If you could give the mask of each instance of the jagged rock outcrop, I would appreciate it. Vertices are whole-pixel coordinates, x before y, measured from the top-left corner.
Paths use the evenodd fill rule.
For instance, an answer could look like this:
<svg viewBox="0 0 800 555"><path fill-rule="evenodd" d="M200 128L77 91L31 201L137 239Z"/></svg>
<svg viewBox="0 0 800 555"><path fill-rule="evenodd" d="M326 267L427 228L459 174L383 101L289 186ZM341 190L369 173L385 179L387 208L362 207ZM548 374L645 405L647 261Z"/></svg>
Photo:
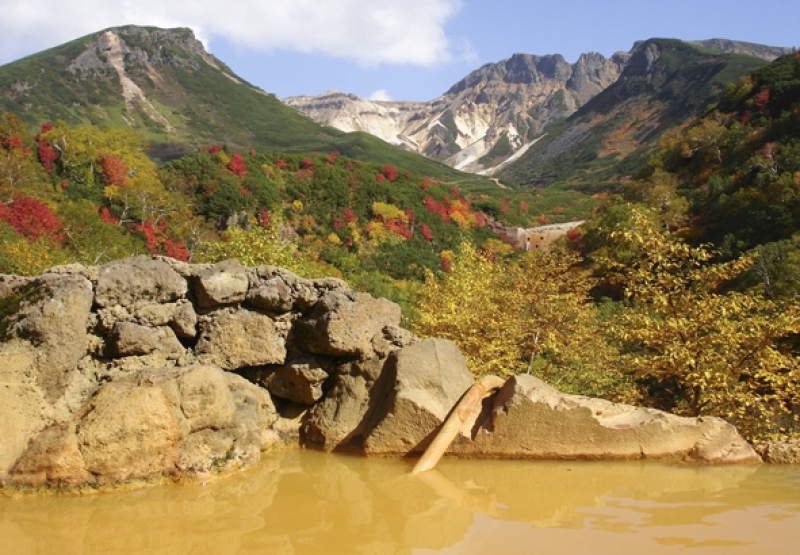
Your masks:
<svg viewBox="0 0 800 555"><path fill-rule="evenodd" d="M139 256L93 268L74 265L56 268L36 278L0 277L0 485L76 487L108 485L130 480L192 477L201 479L216 471L232 469L258 462L262 451L287 444L379 455L404 455L423 451L462 394L474 383L456 344L444 339L420 340L399 327L399 308L388 301L352 291L337 279L306 280L276 267L245 268L233 261L193 266L164 258ZM517 376L465 426L452 451L463 456L558 458L684 458L715 462L739 462L758 458L731 426L715 418L688 419L599 400L564 395L529 376Z"/></svg>
<svg viewBox="0 0 800 555"><path fill-rule="evenodd" d="M318 121L345 131L365 131L392 143L466 171L481 172L506 160L530 144L551 121L567 117L597 94L616 81L627 63L629 54L618 53L608 58L596 53L582 54L574 64L570 64L560 55L537 56L517 53L502 62L487 64L471 73L440 97L428 102L403 102L363 100L354 95L331 91L315 97L288 97L284 102Z"/></svg>
<svg viewBox="0 0 800 555"><path fill-rule="evenodd" d="M300 440L299 430L305 409L297 410L297 403L313 404L325 394L329 374L360 359L386 360L391 353L415 339L399 327L399 306L352 291L336 279L305 280L277 267L245 268L233 260L213 265L187 265L168 259L139 256L92 268L73 265L54 269L35 279L0 275L0 417L0 483L30 486L74 486L111 484L126 480L190 476L203 477L216 470L235 468L258 461L261 450Z"/></svg>

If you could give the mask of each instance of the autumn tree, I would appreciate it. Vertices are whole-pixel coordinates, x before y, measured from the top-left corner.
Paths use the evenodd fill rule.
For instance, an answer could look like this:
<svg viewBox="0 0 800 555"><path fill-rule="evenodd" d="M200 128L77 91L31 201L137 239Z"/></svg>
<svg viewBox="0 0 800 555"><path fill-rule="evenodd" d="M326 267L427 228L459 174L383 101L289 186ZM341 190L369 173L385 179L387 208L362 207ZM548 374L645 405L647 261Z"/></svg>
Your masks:
<svg viewBox="0 0 800 555"><path fill-rule="evenodd" d="M752 260L745 258L722 264L712 264L712 253L701 247L691 247L659 228L647 214L634 210L633 225L613 232L613 239L644 255L637 261L625 266L611 262L624 286L625 296L632 306L623 312L609 330L625 347L624 365L632 371L639 387L639 401L681 414L721 416L736 424L744 435L750 439L784 436L796 429L798 403L800 399L800 361L791 350L792 339L800 332L800 304L795 298L785 302L772 301L759 294L725 290L725 285L750 266Z"/></svg>
<svg viewBox="0 0 800 555"><path fill-rule="evenodd" d="M410 321L419 335L443 337L453 340L461 349L472 371L478 374L507 375L521 373L535 374L567 391L616 397L625 386L625 377L614 369L615 351L605 340L588 293L593 283L586 271L578 268L579 255L562 250L551 252L527 252L518 261L487 254L464 242L452 261L449 272L439 276L429 274L419 296L415 314Z"/></svg>

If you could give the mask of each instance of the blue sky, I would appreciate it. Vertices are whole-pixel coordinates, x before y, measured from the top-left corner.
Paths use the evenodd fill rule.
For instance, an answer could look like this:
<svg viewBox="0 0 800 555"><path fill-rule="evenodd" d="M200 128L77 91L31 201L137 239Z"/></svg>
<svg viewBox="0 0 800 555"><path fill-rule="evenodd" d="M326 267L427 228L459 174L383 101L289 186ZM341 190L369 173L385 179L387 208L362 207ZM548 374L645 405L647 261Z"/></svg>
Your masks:
<svg viewBox="0 0 800 555"><path fill-rule="evenodd" d="M472 71L486 63L499 61L517 52L541 55L559 53L573 63L581 53L592 51L608 56L619 50L628 51L635 41L655 37L689 39L726 38L771 45L800 47L800 1L778 0L762 3L738 0L603 0L518 1L510 0L235 0L185 0L169 3L159 0L25 0L0 0L0 65L110 26L132 23L165 27L187 26L192 28L210 50L244 79L281 97L305 94L315 95L335 88L361 96L402 100L431 100Z"/></svg>

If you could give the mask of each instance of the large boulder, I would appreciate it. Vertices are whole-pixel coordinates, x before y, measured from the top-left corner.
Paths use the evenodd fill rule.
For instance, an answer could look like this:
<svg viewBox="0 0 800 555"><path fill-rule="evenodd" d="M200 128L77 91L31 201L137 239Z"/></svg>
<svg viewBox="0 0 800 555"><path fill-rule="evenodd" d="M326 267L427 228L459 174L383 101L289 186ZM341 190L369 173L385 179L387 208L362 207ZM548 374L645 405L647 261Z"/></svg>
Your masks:
<svg viewBox="0 0 800 555"><path fill-rule="evenodd" d="M229 260L200 271L196 275L194 291L197 297L198 303L202 308L209 308L221 305L238 304L245 300L248 289L249 282L246 269L234 260Z"/></svg>
<svg viewBox="0 0 800 555"><path fill-rule="evenodd" d="M286 356L286 336L289 330L280 330L273 319L264 314L242 309L235 310L221 310L199 318L199 339L194 351L202 362L219 366L227 370L283 363Z"/></svg>
<svg viewBox="0 0 800 555"><path fill-rule="evenodd" d="M116 305L131 307L139 301L162 303L174 302L186 295L188 288L186 280L164 261L142 255L105 264L99 268L95 293L95 301L99 307L110 307Z"/></svg>
<svg viewBox="0 0 800 555"><path fill-rule="evenodd" d="M369 454L405 454L424 451L438 428L461 397L471 386L474 380L464 358L455 344L450 340L431 338L393 352L395 376L394 386L381 403L387 411L385 416L368 435L364 443L364 451Z"/></svg>
<svg viewBox="0 0 800 555"><path fill-rule="evenodd" d="M27 486L73 486L110 484L129 479L150 479L162 476L186 476L205 477L215 469L237 468L258 461L261 451L279 444L282 438L271 428L279 418L267 391L238 376L209 365L200 365L185 370L161 369L142 371L104 385L90 401L67 422L50 424L46 421L34 421L35 426L28 425L29 442L15 448L19 451L9 471L2 476L3 482Z"/></svg>
<svg viewBox="0 0 800 555"><path fill-rule="evenodd" d="M743 462L756 462L761 460L749 444L743 440L734 427L720 419L711 417L690 418L677 416L653 409L635 407L588 397L564 394L532 376L521 375L509 379L495 397L488 423L478 430L472 441L462 437L453 444L450 452L462 455L484 456L504 458L569 459L692 459L718 463Z"/></svg>
<svg viewBox="0 0 800 555"><path fill-rule="evenodd" d="M328 451L341 450L362 451L364 439L378 421L385 415L386 405L381 402L387 398L394 385L394 359L380 358L375 357L367 360L356 360L341 365L337 368L330 391L311 408L301 427L300 434L301 443Z"/></svg>
<svg viewBox="0 0 800 555"><path fill-rule="evenodd" d="M304 343L305 349L312 353L333 356L359 356L366 359L374 354L372 343L373 338L381 333L386 326L398 326L400 322L400 306L385 299L377 299L365 293L356 293L333 290L323 295L308 318L297 322L297 335Z"/></svg>

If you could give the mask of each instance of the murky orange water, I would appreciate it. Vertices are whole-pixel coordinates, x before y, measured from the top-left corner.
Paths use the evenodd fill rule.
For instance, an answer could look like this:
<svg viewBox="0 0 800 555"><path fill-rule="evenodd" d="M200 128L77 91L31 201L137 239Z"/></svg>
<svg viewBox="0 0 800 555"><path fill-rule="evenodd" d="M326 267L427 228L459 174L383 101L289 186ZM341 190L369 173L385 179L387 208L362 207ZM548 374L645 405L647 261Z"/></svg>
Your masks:
<svg viewBox="0 0 800 555"><path fill-rule="evenodd" d="M85 496L79 495L0 497L0 554L115 554L216 555L233 554L621 554L654 555L664 553L712 554L800 554L800 467L693 466L652 463L552 462L444 460L435 470L415 478L408 474L413 461L366 459L307 452L288 452L269 456L256 468L205 485L159 486L136 491L109 492Z"/></svg>

